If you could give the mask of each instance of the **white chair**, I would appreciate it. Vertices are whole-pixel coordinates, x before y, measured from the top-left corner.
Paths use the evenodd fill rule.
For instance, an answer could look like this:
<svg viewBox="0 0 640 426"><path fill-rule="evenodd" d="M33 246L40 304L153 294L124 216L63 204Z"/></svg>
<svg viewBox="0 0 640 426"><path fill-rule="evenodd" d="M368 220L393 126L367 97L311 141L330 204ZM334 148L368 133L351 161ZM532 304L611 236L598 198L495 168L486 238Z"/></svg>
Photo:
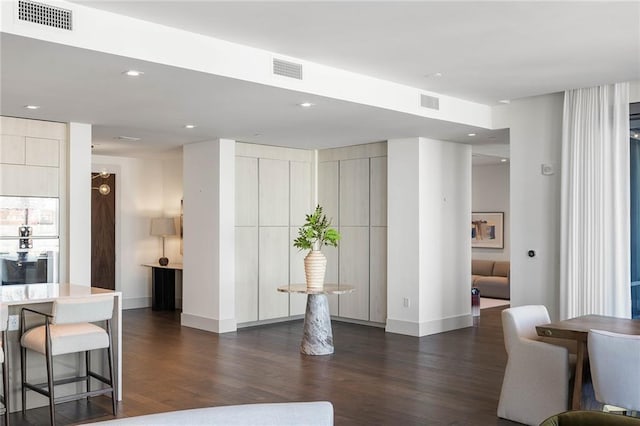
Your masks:
<svg viewBox="0 0 640 426"><path fill-rule="evenodd" d="M621 334L597 330L590 330L588 337L588 348L590 368L596 401L604 404L617 406L630 411L640 411L640 336Z"/></svg>
<svg viewBox="0 0 640 426"><path fill-rule="evenodd" d="M0 398L0 400L3 404L4 408L4 422L5 426L9 425L9 400L10 396L9 385L8 359L6 353L8 352L7 347L7 337L8 315L8 309L7 305L3 304L0 307L0 329L1 337L0 358L0 362L2 362L3 388L3 394Z"/></svg>
<svg viewBox="0 0 640 426"><path fill-rule="evenodd" d="M114 417L117 409L114 386L113 355L110 320L112 316L114 300L112 294L79 298L68 298L58 299L53 302L52 314L43 313L27 308L22 309L21 331L22 409L24 414L26 407L26 392L28 388L49 398L51 425L55 424L55 404L105 394L111 394ZM53 356L85 352L86 375L54 380ZM27 382L27 349L45 355L47 372L47 383L34 384ZM109 373L108 378L91 371L90 360L90 350L106 349ZM86 391L75 394L55 397L55 386L80 381L86 382ZM25 312L35 313L44 317L45 324L24 331ZM91 391L90 378L94 378L107 385ZM99 326L94 322L104 322L105 328Z"/></svg>
<svg viewBox="0 0 640 426"><path fill-rule="evenodd" d="M547 418L568 409L570 371L569 354L567 348L543 342L538 338L535 326L551 322L547 310L544 306L537 305L511 308L502 311L502 321L505 345L508 357L497 413L499 417L530 425L538 425Z"/></svg>

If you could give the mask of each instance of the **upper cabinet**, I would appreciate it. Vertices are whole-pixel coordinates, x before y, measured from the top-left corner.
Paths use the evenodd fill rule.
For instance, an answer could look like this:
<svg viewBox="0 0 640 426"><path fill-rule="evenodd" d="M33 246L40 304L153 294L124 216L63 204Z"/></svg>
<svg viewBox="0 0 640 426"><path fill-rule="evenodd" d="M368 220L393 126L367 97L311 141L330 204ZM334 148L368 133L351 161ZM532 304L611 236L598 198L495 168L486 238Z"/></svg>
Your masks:
<svg viewBox="0 0 640 426"><path fill-rule="evenodd" d="M25 196L60 197L60 171L61 157L64 153L63 148L67 133L66 124L8 117L0 117L0 195Z"/></svg>

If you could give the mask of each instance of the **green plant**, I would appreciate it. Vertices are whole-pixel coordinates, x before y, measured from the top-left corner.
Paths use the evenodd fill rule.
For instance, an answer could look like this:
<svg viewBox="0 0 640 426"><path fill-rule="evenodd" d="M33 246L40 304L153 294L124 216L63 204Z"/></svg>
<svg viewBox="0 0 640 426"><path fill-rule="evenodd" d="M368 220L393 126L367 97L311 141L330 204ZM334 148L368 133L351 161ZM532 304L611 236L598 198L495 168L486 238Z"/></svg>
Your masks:
<svg viewBox="0 0 640 426"><path fill-rule="evenodd" d="M337 247L339 241L341 237L340 233L335 229L330 227L332 222L323 214L322 206L318 205L313 213L305 215L305 223L298 231L298 236L294 241L293 246L302 250L307 249L320 250L322 246L327 245Z"/></svg>

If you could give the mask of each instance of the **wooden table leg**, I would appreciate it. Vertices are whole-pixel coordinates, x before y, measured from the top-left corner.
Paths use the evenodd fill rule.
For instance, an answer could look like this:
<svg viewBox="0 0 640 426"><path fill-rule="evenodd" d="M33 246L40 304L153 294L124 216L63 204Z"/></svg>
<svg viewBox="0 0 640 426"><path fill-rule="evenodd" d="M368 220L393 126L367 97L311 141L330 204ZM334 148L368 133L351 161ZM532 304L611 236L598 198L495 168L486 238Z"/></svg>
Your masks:
<svg viewBox="0 0 640 426"><path fill-rule="evenodd" d="M577 356L574 380L574 385L571 410L579 410L581 407L581 396L583 377L583 368L586 349L586 341L578 340L577 343Z"/></svg>

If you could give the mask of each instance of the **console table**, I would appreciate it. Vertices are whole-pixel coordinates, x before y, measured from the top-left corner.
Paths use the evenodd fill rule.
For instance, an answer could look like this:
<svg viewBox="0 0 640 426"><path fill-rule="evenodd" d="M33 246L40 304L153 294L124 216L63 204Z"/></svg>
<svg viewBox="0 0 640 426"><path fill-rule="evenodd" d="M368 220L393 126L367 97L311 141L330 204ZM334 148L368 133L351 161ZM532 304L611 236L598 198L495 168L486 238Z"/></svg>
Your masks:
<svg viewBox="0 0 640 426"><path fill-rule="evenodd" d="M175 279L176 271L182 271L184 265L180 264L169 264L165 266L153 263L142 264L142 266L152 267L152 310L175 310Z"/></svg>
<svg viewBox="0 0 640 426"><path fill-rule="evenodd" d="M301 353L308 355L328 355L334 352L333 340L330 315L327 296L329 294L347 294L352 292L356 289L352 286L332 284L325 284L322 289L308 289L306 284L292 284L278 287L278 292L291 293L298 293L307 294L307 299L302 340L300 350Z"/></svg>

